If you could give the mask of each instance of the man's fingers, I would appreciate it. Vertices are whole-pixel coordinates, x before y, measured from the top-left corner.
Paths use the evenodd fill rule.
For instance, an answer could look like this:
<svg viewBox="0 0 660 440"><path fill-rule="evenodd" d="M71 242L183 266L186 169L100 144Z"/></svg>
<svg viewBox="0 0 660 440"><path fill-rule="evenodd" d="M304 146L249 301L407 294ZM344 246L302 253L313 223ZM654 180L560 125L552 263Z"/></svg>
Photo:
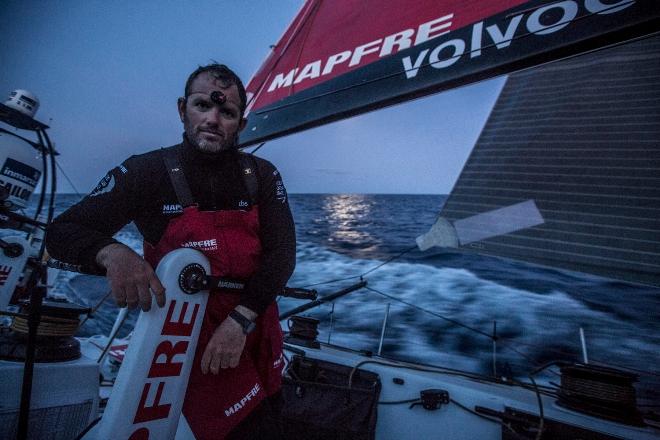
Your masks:
<svg viewBox="0 0 660 440"><path fill-rule="evenodd" d="M208 344L203 354L201 361L201 369L203 374L207 374L209 370L209 366L212 355L211 352L209 345Z"/></svg>
<svg viewBox="0 0 660 440"><path fill-rule="evenodd" d="M115 293L115 290L113 290L113 296L117 305L119 308L123 308L127 307L127 303L125 295L125 293L123 293L123 289L120 293Z"/></svg>
<svg viewBox="0 0 660 440"><path fill-rule="evenodd" d="M210 364L209 368L212 373L217 375L219 372L220 368L226 368L223 366L224 360L224 354L222 353L215 353L212 358Z"/></svg>
<svg viewBox="0 0 660 440"><path fill-rule="evenodd" d="M110 282L110 288L113 297L116 303L119 308L123 308L127 306L126 297L125 291L122 286L121 286L116 283Z"/></svg>
<svg viewBox="0 0 660 440"><path fill-rule="evenodd" d="M126 297L126 301L129 308L129 309L133 309L137 307L139 304L139 297L138 292L135 286L133 285L129 285L125 287Z"/></svg>
<svg viewBox="0 0 660 440"><path fill-rule="evenodd" d="M238 355L232 355L229 362L229 368L234 368L238 366L240 359L240 354Z"/></svg>
<svg viewBox="0 0 660 440"><path fill-rule="evenodd" d="M139 301L141 309L146 312L150 310L152 301L151 298L151 294L148 286L143 285L139 284L137 289L139 297Z"/></svg>
<svg viewBox="0 0 660 440"><path fill-rule="evenodd" d="M159 307L164 307L166 299L165 294L165 288L152 270L149 277L149 285L155 297L157 303Z"/></svg>

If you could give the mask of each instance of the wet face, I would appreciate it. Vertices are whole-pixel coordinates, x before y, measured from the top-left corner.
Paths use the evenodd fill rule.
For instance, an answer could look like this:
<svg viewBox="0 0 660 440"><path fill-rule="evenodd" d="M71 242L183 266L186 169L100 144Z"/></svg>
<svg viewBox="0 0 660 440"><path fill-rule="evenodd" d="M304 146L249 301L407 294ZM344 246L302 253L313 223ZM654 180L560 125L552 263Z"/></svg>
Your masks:
<svg viewBox="0 0 660 440"><path fill-rule="evenodd" d="M245 125L245 121L242 117L240 109L240 99L237 87L233 85L229 86L215 78L206 71L195 78L190 88L191 92L187 99L179 98L178 108L187 138L198 150L211 153L231 149L235 144L239 133Z"/></svg>

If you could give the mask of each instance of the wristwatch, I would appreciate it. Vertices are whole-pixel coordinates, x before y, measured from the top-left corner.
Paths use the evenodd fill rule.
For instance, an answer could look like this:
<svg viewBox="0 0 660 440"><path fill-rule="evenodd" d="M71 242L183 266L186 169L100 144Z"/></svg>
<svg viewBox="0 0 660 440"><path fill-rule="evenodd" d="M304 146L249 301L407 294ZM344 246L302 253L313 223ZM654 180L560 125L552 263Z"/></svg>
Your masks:
<svg viewBox="0 0 660 440"><path fill-rule="evenodd" d="M232 310L228 315L241 326L244 334L247 335L253 331L256 327L256 324L248 318L236 310Z"/></svg>

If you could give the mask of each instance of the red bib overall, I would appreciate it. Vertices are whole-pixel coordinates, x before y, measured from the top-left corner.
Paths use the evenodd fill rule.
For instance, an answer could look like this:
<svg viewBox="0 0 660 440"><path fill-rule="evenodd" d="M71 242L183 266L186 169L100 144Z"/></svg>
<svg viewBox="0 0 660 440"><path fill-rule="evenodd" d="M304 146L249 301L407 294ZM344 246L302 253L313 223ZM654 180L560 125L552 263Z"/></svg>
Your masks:
<svg viewBox="0 0 660 440"><path fill-rule="evenodd" d="M216 329L227 317L229 312L239 304L240 293L223 289L211 290L203 322L183 407L183 412L197 439L222 439L264 399L280 389L283 363L282 346L282 332L279 324L277 304L273 302L256 320L256 329L248 335L238 366L234 368L221 369L217 375L210 373L204 375L201 371L201 359L208 342ZM200 211L195 205L185 207L182 215L171 220L161 240L154 246L144 242L144 257L155 268L161 258L169 251L183 247L193 247L203 252L210 259L212 275L247 280L258 268L261 251L258 210L256 205L249 211L234 210L226 211Z"/></svg>

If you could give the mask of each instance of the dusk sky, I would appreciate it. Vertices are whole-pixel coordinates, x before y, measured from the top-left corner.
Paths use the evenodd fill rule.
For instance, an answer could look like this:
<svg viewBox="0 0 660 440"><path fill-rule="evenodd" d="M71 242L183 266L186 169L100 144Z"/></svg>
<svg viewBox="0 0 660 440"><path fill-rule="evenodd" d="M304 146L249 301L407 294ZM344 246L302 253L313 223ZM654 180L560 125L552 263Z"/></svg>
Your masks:
<svg viewBox="0 0 660 440"><path fill-rule="evenodd" d="M180 142L182 127L176 111L176 99L181 95L187 75L198 66L216 60L233 68L247 83L303 4L303 0L199 1L31 1L5 0L0 11L1 46L0 95L3 101L12 90L21 88L34 92L42 104L35 118L50 125L50 135L60 153L59 164L80 192L88 193L103 175L130 155ZM504 81L499 79L433 96L268 142L257 154L277 164L290 193L405 193L438 194L449 192L481 130ZM59 192L75 192L61 175Z"/></svg>

